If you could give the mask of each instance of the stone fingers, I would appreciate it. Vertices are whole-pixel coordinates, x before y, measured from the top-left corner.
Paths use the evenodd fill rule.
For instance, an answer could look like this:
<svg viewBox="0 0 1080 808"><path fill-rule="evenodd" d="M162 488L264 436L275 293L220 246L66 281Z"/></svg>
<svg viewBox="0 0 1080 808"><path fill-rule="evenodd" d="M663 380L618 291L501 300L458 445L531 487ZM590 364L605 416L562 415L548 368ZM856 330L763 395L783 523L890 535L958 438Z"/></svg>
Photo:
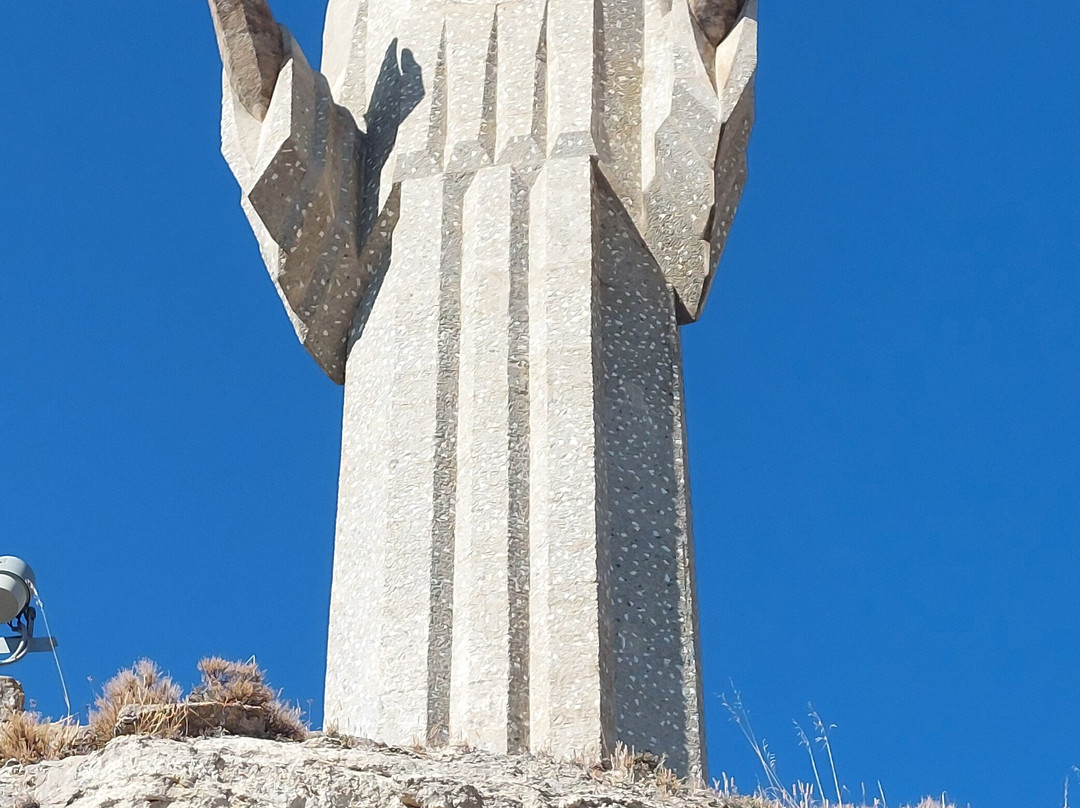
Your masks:
<svg viewBox="0 0 1080 808"><path fill-rule="evenodd" d="M284 60L284 47L281 32L265 0L209 0L220 52L228 79L244 108L260 122L264 119L268 110L278 75Z"/></svg>

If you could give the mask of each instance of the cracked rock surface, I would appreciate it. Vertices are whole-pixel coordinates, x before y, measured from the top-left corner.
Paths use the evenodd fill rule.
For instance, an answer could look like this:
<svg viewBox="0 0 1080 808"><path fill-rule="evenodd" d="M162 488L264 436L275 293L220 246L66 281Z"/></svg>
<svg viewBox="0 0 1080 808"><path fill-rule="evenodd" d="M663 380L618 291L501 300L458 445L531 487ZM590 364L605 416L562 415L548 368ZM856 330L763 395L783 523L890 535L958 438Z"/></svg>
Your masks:
<svg viewBox="0 0 1080 808"><path fill-rule="evenodd" d="M334 737L317 737L300 744L232 737L169 741L140 737L119 738L98 753L25 767L9 764L0 770L0 805L34 808L224 808L251 806L271 808L340 808L360 806L375 808L664 808L675 805L690 808L742 808L742 804L700 789L672 794L648 781L647 771L638 782L625 772L590 771L582 766L527 756L509 757L459 750L413 751L360 742L353 749Z"/></svg>

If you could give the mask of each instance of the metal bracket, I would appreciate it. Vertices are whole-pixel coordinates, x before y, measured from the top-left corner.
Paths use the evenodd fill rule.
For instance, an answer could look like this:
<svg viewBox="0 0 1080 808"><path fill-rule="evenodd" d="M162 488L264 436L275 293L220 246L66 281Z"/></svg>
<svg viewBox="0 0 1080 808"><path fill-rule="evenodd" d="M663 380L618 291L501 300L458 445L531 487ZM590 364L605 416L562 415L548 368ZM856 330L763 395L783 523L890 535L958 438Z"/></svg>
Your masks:
<svg viewBox="0 0 1080 808"><path fill-rule="evenodd" d="M30 638L24 653L29 653L50 652L58 646L58 641L54 638L50 637ZM0 654L14 655L23 641L23 637L0 637ZM0 664L9 664L1 660ZM10 660L13 662L18 660Z"/></svg>

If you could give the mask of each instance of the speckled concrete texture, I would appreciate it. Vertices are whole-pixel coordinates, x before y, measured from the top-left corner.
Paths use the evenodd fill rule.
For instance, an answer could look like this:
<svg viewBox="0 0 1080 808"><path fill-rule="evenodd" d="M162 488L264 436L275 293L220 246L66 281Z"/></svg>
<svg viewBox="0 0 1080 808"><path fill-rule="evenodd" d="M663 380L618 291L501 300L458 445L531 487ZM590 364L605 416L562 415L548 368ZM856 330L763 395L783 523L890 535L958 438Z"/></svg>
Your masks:
<svg viewBox="0 0 1080 808"><path fill-rule="evenodd" d="M280 72L263 120L248 110L234 75L224 81L223 145L268 267L301 340L333 379L345 384L342 457L325 712L343 731L395 744L465 742L494 751L595 756L621 742L663 755L678 772L701 777L705 764L679 328L700 315L744 185L756 63L756 0L741 8L722 0L330 0L321 73L313 72L286 31Z"/></svg>

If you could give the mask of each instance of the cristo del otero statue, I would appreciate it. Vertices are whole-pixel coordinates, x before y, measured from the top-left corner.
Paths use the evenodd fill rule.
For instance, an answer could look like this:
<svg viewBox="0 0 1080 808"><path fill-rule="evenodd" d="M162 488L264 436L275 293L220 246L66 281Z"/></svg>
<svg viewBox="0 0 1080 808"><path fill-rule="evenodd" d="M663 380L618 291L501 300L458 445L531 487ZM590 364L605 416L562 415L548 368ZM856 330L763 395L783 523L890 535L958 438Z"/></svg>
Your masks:
<svg viewBox="0 0 1080 808"><path fill-rule="evenodd" d="M262 0L209 0L224 63L223 148L270 275L300 340L345 395L325 713L342 731L393 744L466 742L496 752L595 756L620 744L661 755L679 773L702 777L705 753L679 327L700 317L745 181L756 63L756 0L485 0L329 0L320 73Z"/></svg>

